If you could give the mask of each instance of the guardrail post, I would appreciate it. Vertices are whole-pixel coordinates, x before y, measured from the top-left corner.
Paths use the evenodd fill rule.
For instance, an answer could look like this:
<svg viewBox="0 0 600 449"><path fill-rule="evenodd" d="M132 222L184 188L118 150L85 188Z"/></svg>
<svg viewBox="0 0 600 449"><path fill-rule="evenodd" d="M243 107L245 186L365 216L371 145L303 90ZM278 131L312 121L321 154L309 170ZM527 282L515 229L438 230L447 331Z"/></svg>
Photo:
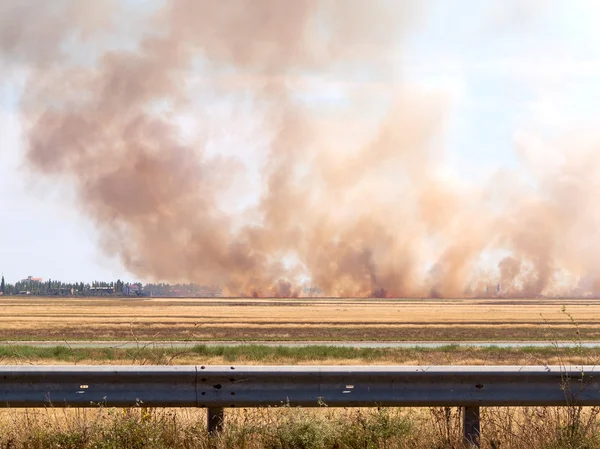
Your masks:
<svg viewBox="0 0 600 449"><path fill-rule="evenodd" d="M463 407L462 411L463 417L463 436L465 444L479 448L480 446L480 408L477 406L470 406L466 407Z"/></svg>
<svg viewBox="0 0 600 449"><path fill-rule="evenodd" d="M213 408L207 408L207 428L209 433L214 433L222 431L224 420L224 408L220 407L215 407Z"/></svg>

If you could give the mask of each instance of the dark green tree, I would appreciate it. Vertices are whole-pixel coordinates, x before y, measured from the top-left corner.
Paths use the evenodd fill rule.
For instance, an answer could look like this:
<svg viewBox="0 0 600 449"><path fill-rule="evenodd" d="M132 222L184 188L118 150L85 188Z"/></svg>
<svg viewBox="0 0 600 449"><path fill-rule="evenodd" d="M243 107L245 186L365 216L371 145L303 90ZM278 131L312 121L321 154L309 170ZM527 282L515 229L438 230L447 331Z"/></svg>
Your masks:
<svg viewBox="0 0 600 449"><path fill-rule="evenodd" d="M0 292L3 294L5 294L5 280L3 274L1 279L0 286Z"/></svg>

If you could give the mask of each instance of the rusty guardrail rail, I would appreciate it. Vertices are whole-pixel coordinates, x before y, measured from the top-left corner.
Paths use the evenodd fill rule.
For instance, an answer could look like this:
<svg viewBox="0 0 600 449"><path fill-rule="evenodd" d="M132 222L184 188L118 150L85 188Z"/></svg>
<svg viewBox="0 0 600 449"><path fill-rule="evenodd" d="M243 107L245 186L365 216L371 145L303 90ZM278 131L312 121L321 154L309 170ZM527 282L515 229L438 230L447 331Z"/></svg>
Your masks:
<svg viewBox="0 0 600 449"><path fill-rule="evenodd" d="M0 366L0 407L128 407L132 406L155 407L204 407L208 409L208 429L213 432L223 426L224 408L282 406L320 407L324 404L330 407L406 407L463 406L463 429L466 442L478 445L480 428L479 411L481 406L600 406L600 375L593 366L97 366Z"/></svg>

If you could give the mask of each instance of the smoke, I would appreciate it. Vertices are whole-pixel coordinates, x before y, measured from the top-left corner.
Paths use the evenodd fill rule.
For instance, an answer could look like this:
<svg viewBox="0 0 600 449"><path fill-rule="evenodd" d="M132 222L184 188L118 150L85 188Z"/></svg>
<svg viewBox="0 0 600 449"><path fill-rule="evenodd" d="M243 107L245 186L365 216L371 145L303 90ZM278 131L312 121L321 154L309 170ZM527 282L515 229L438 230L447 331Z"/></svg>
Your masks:
<svg viewBox="0 0 600 449"><path fill-rule="evenodd" d="M0 8L0 56L28 71L21 109L27 132L26 162L32 171L67 183L75 191L80 211L97 225L106 253L118 256L129 271L147 280L186 281L221 285L231 295L298 296L307 281L328 295L360 296L459 296L497 293L512 296L599 293L600 277L594 275L600 241L593 199L600 193L593 148L550 169L536 173L537 162L529 160L535 185L518 184L518 173L500 173L484 188L464 185L445 178L442 137L448 108L444 96L420 91L403 79L402 44L422 12L411 1L301 0L290 2L275 0L165 0L146 7L127 2L60 0L49 2L5 0ZM492 254L498 255L496 265L485 262ZM561 284L566 275L579 281Z"/></svg>

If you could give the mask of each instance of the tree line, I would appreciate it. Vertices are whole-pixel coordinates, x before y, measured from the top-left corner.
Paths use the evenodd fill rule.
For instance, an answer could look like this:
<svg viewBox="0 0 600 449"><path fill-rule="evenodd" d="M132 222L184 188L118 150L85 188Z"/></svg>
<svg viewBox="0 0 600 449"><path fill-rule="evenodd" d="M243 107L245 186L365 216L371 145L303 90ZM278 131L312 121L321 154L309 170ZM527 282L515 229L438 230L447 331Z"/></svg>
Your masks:
<svg viewBox="0 0 600 449"><path fill-rule="evenodd" d="M191 283L184 284L152 283L144 284L137 282L132 283L119 280L108 282L103 281L83 282L64 282L57 280L49 280L26 279L13 283L6 283L3 275L0 282L0 295L8 296L21 295L44 296L149 296L172 297L218 297L222 295L221 289L215 286L208 286Z"/></svg>

